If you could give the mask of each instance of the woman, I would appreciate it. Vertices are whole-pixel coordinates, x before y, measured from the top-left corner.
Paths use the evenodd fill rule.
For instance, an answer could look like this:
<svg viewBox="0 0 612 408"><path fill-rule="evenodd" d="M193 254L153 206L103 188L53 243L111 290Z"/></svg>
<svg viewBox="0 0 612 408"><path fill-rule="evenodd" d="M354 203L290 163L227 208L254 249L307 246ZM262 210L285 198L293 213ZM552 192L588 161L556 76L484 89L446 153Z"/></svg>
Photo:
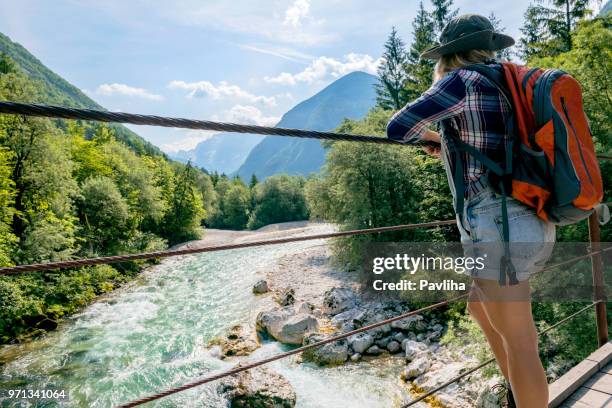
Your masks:
<svg viewBox="0 0 612 408"><path fill-rule="evenodd" d="M421 57L436 60L433 86L419 98L394 115L387 127L388 138L408 143L425 141L441 143L442 156L456 204L460 194L464 205L456 208L458 225L464 247L477 243L502 246L503 235L499 225L502 197L494 190L483 165L471 155L460 151L462 159L463 191L456 191L452 170L453 140L457 139L472 146L493 160L502 164L508 139L507 127L512 107L498 88L486 78L475 71L461 68L471 64L484 63L499 70L501 66L493 61L495 51L514 45L512 37L496 32L488 19L478 15L463 15L455 18L445 27L440 37L440 45L426 51ZM500 267L490 261L484 271L472 271L473 281L467 310L482 329L495 356L501 371L511 386L512 392L508 392L508 405L523 408L543 408L548 406L548 387L545 373L538 354L538 338L531 311L530 290L528 279L548 258L552 245L544 245L555 241L555 226L538 218L533 210L508 197L507 206L511 243L525 242L542 244L528 246L528 253L511 253L511 258L517 272L518 284L500 286L499 277ZM426 127L435 123L442 124L442 136ZM427 147L428 153L440 156L440 150Z"/></svg>

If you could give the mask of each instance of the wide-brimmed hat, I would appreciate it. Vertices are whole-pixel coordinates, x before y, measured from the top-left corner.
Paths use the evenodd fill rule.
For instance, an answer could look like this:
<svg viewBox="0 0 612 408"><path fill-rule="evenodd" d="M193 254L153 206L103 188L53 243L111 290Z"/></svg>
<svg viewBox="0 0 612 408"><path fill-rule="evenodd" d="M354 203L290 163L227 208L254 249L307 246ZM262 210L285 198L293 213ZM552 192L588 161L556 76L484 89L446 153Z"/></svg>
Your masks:
<svg viewBox="0 0 612 408"><path fill-rule="evenodd" d="M475 14L465 14L453 18L444 28L440 36L439 44L427 50L421 54L421 58L430 59L438 59L443 55L476 49L493 50L498 50L512 46L515 42L513 38L509 36L495 31L494 27L489 19L483 16Z"/></svg>

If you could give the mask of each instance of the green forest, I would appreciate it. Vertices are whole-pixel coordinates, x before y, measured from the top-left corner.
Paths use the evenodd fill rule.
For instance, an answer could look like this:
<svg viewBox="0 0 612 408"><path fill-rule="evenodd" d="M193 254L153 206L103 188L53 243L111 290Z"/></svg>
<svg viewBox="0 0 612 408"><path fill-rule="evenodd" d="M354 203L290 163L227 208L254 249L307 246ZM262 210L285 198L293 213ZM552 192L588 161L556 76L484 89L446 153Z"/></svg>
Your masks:
<svg viewBox="0 0 612 408"><path fill-rule="evenodd" d="M454 218L449 188L441 162L417 148L326 141L327 161L321 172L308 177L277 175L262 180L233 178L169 160L164 154L122 126L4 115L0 117L0 266L4 266L157 250L202 237L206 228L255 229L273 223L311 219L336 223L343 230L450 219ZM583 85L583 96L597 150L610 155L612 104L612 37L610 16L595 17L584 0L550 0L534 3L526 10L522 35L514 49L500 53L500 58L522 61L530 66L561 68L576 77ZM21 341L54 328L61 317L75 312L99 296L134 278L145 264L140 262L64 270L60 273L34 273L17 276L0 276L0 343ZM419 60L419 54L435 42L442 28L457 12L451 0L433 0L429 9L421 3L412 25L412 43L406 44L394 27L384 45L383 64L379 67L376 105L362 120L344 120L337 132L384 136L387 122L393 113L418 96L431 85L433 62ZM20 57L17 51L0 56L0 100L52 103L80 106L78 91L59 92L47 84L62 80L46 72L36 72L31 62ZM348 271L358 271L366 244L373 241L458 241L458 231L454 226L343 238L333 242L334 261ZM576 363L596 347L593 318L577 319L554 333L543 350L547 362ZM455 305L446 312L452 324L446 341L472 340L479 333L463 312L463 305ZM540 322L552 322L580 308L583 304L547 304L534 305L535 318ZM558 241L588 241L586 222L558 229ZM606 201L612 200L612 162L601 162ZM602 227L602 241L612 241L611 227ZM490 16L499 30L503 30L499 18Z"/></svg>

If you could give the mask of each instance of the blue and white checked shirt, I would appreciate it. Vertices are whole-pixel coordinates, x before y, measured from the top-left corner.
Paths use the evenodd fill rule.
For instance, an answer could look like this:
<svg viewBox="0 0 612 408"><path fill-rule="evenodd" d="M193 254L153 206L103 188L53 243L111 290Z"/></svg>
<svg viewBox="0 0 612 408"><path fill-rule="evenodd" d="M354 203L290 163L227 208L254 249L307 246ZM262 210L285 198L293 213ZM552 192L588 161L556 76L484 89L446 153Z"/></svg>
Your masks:
<svg viewBox="0 0 612 408"><path fill-rule="evenodd" d="M511 107L497 87L481 74L473 71L458 69L451 72L434 84L420 97L396 113L391 119L387 127L387 136L391 139L410 144L419 141L429 125L441 121L455 129L462 141L472 145L497 162L503 162L505 155L505 148L508 140L506 122L508 121ZM466 188L464 195L468 197L482 190L486 183L482 177L487 169L468 153L462 153L464 165L464 180ZM497 64L492 66L501 70L501 65Z"/></svg>

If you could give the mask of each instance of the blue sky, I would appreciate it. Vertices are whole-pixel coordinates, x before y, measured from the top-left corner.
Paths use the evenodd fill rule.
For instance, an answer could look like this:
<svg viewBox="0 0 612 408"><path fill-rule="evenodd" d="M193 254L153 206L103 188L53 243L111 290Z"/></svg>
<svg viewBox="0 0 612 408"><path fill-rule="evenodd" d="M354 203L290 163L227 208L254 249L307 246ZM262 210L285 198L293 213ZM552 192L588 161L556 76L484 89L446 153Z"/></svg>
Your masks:
<svg viewBox="0 0 612 408"><path fill-rule="evenodd" d="M46 65L110 110L269 125L275 124L284 112L321 89L338 77L355 70L374 73L384 43L392 26L396 26L401 35L408 44L412 39L411 26L419 2L415 0L270 0L266 1L232 0L178 0L174 1L116 0L20 0L0 2L1 30L28 49ZM523 13L530 0L454 0L461 13L497 14L508 33L518 38ZM206 132L134 126L133 130L167 151L189 148L210 135Z"/></svg>

